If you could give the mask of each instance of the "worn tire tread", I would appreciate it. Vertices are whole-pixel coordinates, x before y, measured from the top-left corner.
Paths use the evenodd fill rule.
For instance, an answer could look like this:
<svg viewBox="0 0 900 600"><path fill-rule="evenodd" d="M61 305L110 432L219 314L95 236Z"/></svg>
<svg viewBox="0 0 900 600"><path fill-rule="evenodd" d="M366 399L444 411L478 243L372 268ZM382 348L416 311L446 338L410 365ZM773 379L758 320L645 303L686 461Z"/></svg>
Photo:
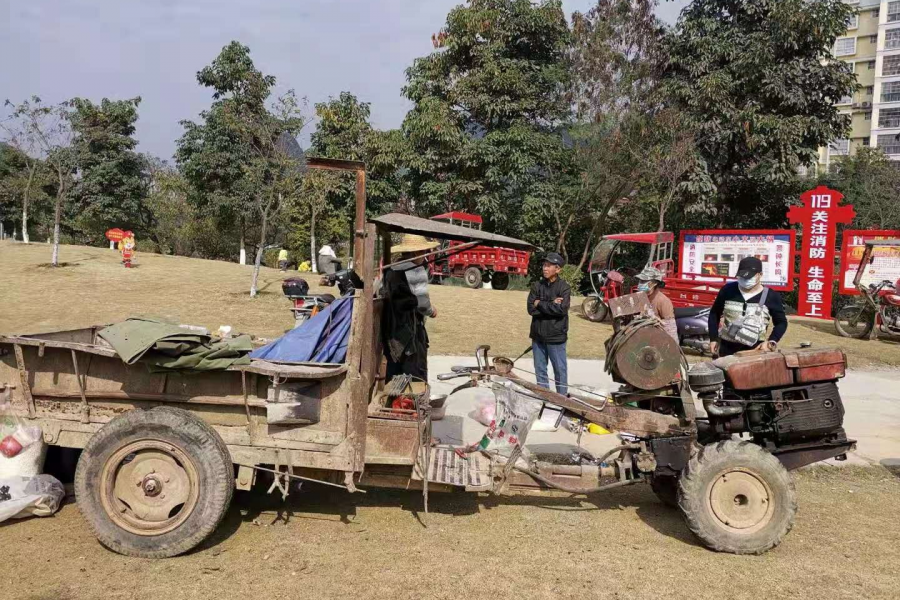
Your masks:
<svg viewBox="0 0 900 600"><path fill-rule="evenodd" d="M704 446L691 459L679 478L678 487L678 503L688 527L708 548L716 551L737 554L762 554L780 544L784 537L792 529L797 511L796 493L793 481L789 473L775 456L752 442L735 440L726 440ZM707 512L703 498L710 476L717 476L721 460L738 459L748 466L755 465L772 478L768 484L774 488L781 485L786 496L784 523L772 537L762 543L750 543L746 540L735 540L724 531L713 528L705 518ZM779 493L773 488L773 494Z"/></svg>
<svg viewBox="0 0 900 600"><path fill-rule="evenodd" d="M187 411L171 407L159 407L149 410L132 410L113 419L89 440L78 462L74 484L77 502L90 530L105 547L120 554L144 558L166 558L185 553L200 544L218 527L228 510L234 493L234 470L230 454L224 442L215 430L200 419ZM123 537L134 535L123 531L108 518L98 500L91 492L99 486L99 473L102 468L103 455L109 455L122 445L140 439L139 432L149 424L172 429L193 440L193 447L181 448L194 458L201 473L200 494L195 511L204 511L208 514L198 522L192 522L193 516L175 530L154 538L143 538L157 541L158 548L138 548L123 541ZM204 486L202 473L205 469L209 475Z"/></svg>

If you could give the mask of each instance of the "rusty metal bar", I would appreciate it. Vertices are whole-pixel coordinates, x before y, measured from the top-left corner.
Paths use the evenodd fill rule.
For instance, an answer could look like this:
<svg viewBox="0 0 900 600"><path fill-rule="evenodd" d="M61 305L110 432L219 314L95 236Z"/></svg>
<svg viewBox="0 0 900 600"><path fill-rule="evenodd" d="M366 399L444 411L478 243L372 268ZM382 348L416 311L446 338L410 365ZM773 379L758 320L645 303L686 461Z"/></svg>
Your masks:
<svg viewBox="0 0 900 600"><path fill-rule="evenodd" d="M85 382L82 380L77 357L77 354L75 350L70 350L72 358L75 374L79 389L81 401L81 423L90 423L90 407L87 400L85 392Z"/></svg>
<svg viewBox="0 0 900 600"><path fill-rule="evenodd" d="M510 373L504 376L530 392L540 399L563 408L590 421L608 429L628 432L636 435L645 436L653 434L682 434L691 429L687 426L683 426L679 418L645 410L609 404L602 408L592 409L586 407L587 402L570 398L546 389Z"/></svg>
<svg viewBox="0 0 900 600"><path fill-rule="evenodd" d="M420 256L419 258L424 258L426 259L437 255L444 254L449 257L474 247L480 245L480 242L470 242L456 246L451 249L440 249ZM404 260L400 260L380 267L384 270L408 261Z"/></svg>
<svg viewBox="0 0 900 600"><path fill-rule="evenodd" d="M26 370L22 348L19 344L14 344L14 352L20 379L23 390L23 395L26 400L28 409L28 414L29 418L35 418L36 414L36 410L34 400L28 380L28 374Z"/></svg>
<svg viewBox="0 0 900 600"><path fill-rule="evenodd" d="M365 249L366 223L366 173L364 169L356 171L355 204L354 248L355 270L360 273L360 260L371 260L373 257L364 258Z"/></svg>

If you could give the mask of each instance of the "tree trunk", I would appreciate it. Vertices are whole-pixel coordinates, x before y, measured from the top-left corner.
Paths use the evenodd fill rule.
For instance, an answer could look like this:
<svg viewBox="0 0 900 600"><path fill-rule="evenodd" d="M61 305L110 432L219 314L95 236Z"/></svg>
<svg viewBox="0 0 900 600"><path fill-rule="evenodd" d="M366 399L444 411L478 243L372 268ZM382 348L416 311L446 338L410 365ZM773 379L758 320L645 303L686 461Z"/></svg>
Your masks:
<svg viewBox="0 0 900 600"><path fill-rule="evenodd" d="M318 273L317 268L316 239L315 233L316 225L316 210L313 206L311 214L310 236L311 252L311 273Z"/></svg>
<svg viewBox="0 0 900 600"><path fill-rule="evenodd" d="M240 237L240 247L239 260L239 264L246 265L246 254L245 241L243 231Z"/></svg>
<svg viewBox="0 0 900 600"><path fill-rule="evenodd" d="M28 232L28 212L30 191L33 183L37 168L37 163L36 161L28 167L29 172L25 190L23 196L22 224L23 228L22 237L23 235L23 243L29 244L30 240Z"/></svg>
<svg viewBox="0 0 900 600"><path fill-rule="evenodd" d="M53 245L51 265L55 267L59 266L59 252L60 230L61 211L64 192L60 192L57 196L55 210L53 236Z"/></svg>
<svg viewBox="0 0 900 600"><path fill-rule="evenodd" d="M666 211L665 207L661 205L659 211L658 232L664 232L664 220Z"/></svg>
<svg viewBox="0 0 900 600"><path fill-rule="evenodd" d="M267 231L268 211L264 211L262 215L261 233L259 245L257 249L254 265L251 283L250 294L251 298L257 296L257 285L259 272L264 251Z"/></svg>

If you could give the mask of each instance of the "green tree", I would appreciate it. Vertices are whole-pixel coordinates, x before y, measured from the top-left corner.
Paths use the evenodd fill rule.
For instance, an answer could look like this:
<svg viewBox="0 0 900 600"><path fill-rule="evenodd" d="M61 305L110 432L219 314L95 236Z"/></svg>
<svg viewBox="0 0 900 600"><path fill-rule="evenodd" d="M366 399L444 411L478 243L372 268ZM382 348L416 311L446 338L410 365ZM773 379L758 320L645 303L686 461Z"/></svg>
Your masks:
<svg viewBox="0 0 900 600"><path fill-rule="evenodd" d="M665 76L665 96L690 116L703 161L717 189L711 208L721 224L736 225L760 217L757 226L783 220L781 216L791 198L783 193L764 196L773 189L792 187L799 166L813 164L817 148L848 134L850 117L838 113L834 101L853 92L857 86L850 65L831 56L835 38L845 33L847 20L855 9L840 0L694 0L684 11L667 40L669 60Z"/></svg>
<svg viewBox="0 0 900 600"><path fill-rule="evenodd" d="M30 146L31 154L23 150L25 143L21 138L21 131L14 126L3 126L9 134L9 143L0 143L0 222L17 224L21 229L23 243L30 243L29 229L34 227L35 208L38 210L38 225L41 225L41 211L49 198L48 192L52 192L52 180L44 162L33 156L35 149Z"/></svg>
<svg viewBox="0 0 900 600"><path fill-rule="evenodd" d="M337 97L315 105L317 120L316 129L311 136L310 155L321 157L363 161L367 166L367 211L373 215L382 213L400 202L405 192L405 185L400 168L407 154L405 141L399 131L377 131L369 124L370 104L359 100L350 92L343 92ZM308 174L304 183L301 203L292 216L295 224L291 238L295 248L298 243L309 244L314 269L317 250L316 235L321 233L330 244L341 238L348 239L355 216L355 178L350 174L316 171Z"/></svg>
<svg viewBox="0 0 900 600"><path fill-rule="evenodd" d="M565 218L560 237L560 244L570 236L570 227L580 231L581 251L579 267L588 260L593 242L608 231L611 214L640 198L656 198L658 210L665 214L686 172L682 170L673 173L663 158L677 139L684 136L671 110L664 110L664 98L660 95L659 84L666 58L663 45L664 28L655 16L656 0L600 0L586 14L573 14L572 78L571 99L576 109L577 122L571 129L573 162L579 176L575 193L557 209ZM668 178L661 175L663 170L670 170ZM690 164L691 155L683 159Z"/></svg>
<svg viewBox="0 0 900 600"><path fill-rule="evenodd" d="M83 243L103 243L105 230L116 227L144 234L149 227L150 215L144 201L147 193L142 158L134 150L138 142L133 137L138 116L139 98L117 101L103 99L99 105L81 98L71 100L70 122L74 133L74 152L79 176L72 190L68 211L71 215L70 224Z"/></svg>
<svg viewBox="0 0 900 600"><path fill-rule="evenodd" d="M60 225L64 202L74 182L73 176L76 168L75 152L72 145L73 133L70 123L72 116L69 103L65 102L55 105L45 105L38 96L34 96L15 106L7 102L12 108L11 118L19 123L19 134L26 146L36 149L55 179L55 196L53 220L53 239L51 265L55 267L59 266Z"/></svg>
<svg viewBox="0 0 900 600"><path fill-rule="evenodd" d="M156 243L161 253L190 256L196 247L195 240L198 233L197 229L206 224L197 217L196 210L189 200L189 185L181 174L164 161L146 154L143 158L145 176L147 180L148 194L146 205L151 215L150 225L147 233L151 240Z"/></svg>
<svg viewBox="0 0 900 600"><path fill-rule="evenodd" d="M404 120L403 133L409 145L407 177L416 211L427 214L452 209L476 211L484 216L490 226L502 232L518 233L523 205L546 181L549 155L563 144L556 128L570 113L565 93L570 78L567 57L570 34L559 0L473 0L450 11L444 28L433 39L438 49L426 57L418 58L408 70L404 95L415 104Z"/></svg>
<svg viewBox="0 0 900 600"><path fill-rule="evenodd" d="M261 74L252 61L249 48L234 41L225 46L213 62L197 73L198 83L212 90L213 102L209 110L201 112L199 123L187 120L180 122L186 131L177 142L175 158L179 169L190 185L190 200L197 209L198 216L212 225L217 233L205 247L205 254L211 258L233 258L239 246L243 263L245 241L258 223L254 208L254 196L252 186L245 176L244 160L252 151L247 140L228 118L227 112L232 104L245 113L251 112L260 117L266 113L265 102L275 84L275 77Z"/></svg>
<svg viewBox="0 0 900 600"><path fill-rule="evenodd" d="M857 216L852 226L865 229L900 229L900 172L890 159L879 148L860 148L854 155L844 157L838 162L833 164L830 172L821 176L817 183L841 191L845 197L845 202L854 206Z"/></svg>

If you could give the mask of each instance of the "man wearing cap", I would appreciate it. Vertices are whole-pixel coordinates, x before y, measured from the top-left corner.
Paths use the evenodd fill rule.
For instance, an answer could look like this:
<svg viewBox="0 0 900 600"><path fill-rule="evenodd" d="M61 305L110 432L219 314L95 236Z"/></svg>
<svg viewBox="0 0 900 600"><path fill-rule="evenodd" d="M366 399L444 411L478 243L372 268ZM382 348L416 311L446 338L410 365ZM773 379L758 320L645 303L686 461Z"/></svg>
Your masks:
<svg viewBox="0 0 900 600"><path fill-rule="evenodd" d="M419 235L405 234L399 245L393 248L403 262L389 268L384 273L381 293L387 302L383 312L382 332L387 362L387 380L399 374L408 374L427 382L427 354L429 342L425 326L425 317L437 318L437 311L431 303L427 288L429 274L424 255L438 247L439 243L430 241Z"/></svg>
<svg viewBox="0 0 900 600"><path fill-rule="evenodd" d="M571 287L558 276L565 261L559 254L550 251L544 259L542 267L543 278L533 284L528 297L527 311L532 317L530 333L537 383L550 390L547 367L548 358L553 367L556 391L561 394L567 394L567 368L566 345L569 322L568 315L570 305Z"/></svg>
<svg viewBox="0 0 900 600"><path fill-rule="evenodd" d="M739 263L736 282L729 283L721 288L710 311L708 326L711 343L710 348L713 355L728 356L740 351L753 349L760 346L770 323L774 325L764 350L773 351L789 326L780 294L764 286L761 281L762 273L762 263L759 258L751 256L743 259Z"/></svg>
<svg viewBox="0 0 900 600"><path fill-rule="evenodd" d="M665 285L663 273L657 268L648 265L638 274L637 278L640 282L637 291L646 293L654 316L660 320L666 332L678 342L678 335L674 307L671 301L660 289Z"/></svg>

